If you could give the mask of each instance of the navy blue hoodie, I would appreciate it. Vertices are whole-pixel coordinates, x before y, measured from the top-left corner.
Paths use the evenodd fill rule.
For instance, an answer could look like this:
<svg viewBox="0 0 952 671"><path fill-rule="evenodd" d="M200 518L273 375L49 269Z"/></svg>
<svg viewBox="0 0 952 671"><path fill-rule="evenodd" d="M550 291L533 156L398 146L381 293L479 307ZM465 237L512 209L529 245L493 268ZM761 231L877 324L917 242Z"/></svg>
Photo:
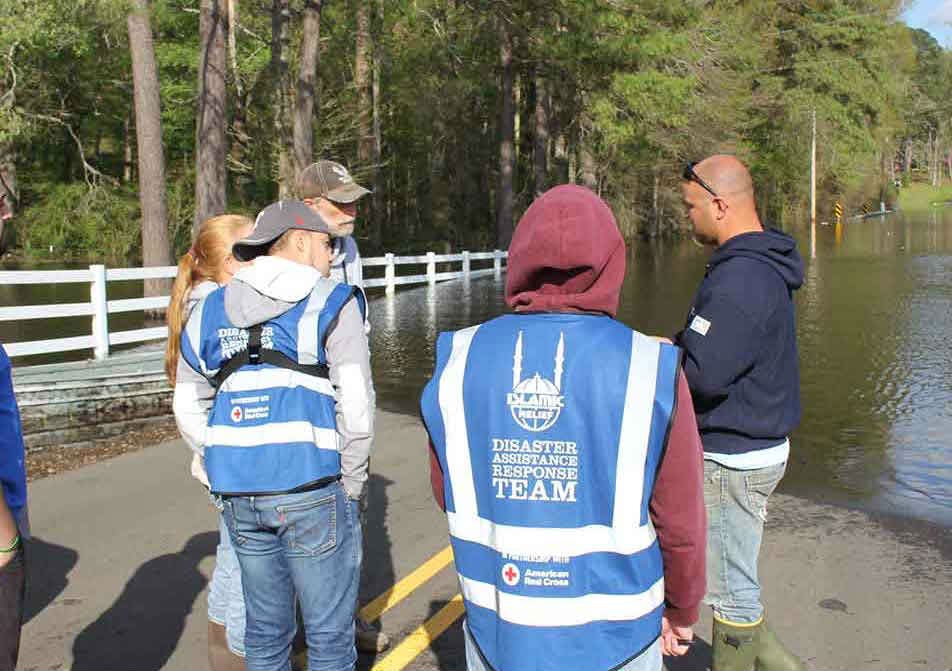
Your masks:
<svg viewBox="0 0 952 671"><path fill-rule="evenodd" d="M675 338L685 353L683 366L690 386L705 453L738 454L776 446L784 441L800 420L799 373L792 292L803 284L803 265L793 238L775 230L742 234L728 240L713 253L684 328Z"/></svg>

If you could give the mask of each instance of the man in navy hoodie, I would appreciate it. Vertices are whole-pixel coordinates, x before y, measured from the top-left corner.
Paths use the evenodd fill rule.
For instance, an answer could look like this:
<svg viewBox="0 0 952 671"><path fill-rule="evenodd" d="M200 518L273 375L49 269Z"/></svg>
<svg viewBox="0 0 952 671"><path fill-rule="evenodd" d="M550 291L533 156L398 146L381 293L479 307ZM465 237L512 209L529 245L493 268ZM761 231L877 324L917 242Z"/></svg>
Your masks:
<svg viewBox="0 0 952 671"><path fill-rule="evenodd" d="M705 496L709 523L707 563L708 591L705 601L714 608L713 671L802 669L802 662L785 648L765 623L757 567L767 501L783 475L790 450L788 436L800 420L799 375L792 293L803 284L803 267L794 239L778 231L764 229L757 214L751 177L745 166L733 156L718 155L685 167L682 194L698 242L715 247L685 325L675 341L685 352L683 367L688 380L704 448Z"/></svg>

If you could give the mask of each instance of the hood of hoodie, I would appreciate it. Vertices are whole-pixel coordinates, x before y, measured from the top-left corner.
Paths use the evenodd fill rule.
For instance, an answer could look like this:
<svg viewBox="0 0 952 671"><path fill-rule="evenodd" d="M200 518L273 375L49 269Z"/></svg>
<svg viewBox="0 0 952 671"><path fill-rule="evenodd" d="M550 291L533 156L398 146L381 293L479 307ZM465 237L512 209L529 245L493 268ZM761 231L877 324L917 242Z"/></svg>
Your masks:
<svg viewBox="0 0 952 671"><path fill-rule="evenodd" d="M278 257L270 256L258 256L250 264L240 269L225 289L224 303L227 316L236 327L245 328L277 317L308 296L322 276L316 269Z"/></svg>
<svg viewBox="0 0 952 671"><path fill-rule="evenodd" d="M768 229L763 232L746 233L733 237L715 250L709 262L710 268L735 257L745 257L758 260L770 266L780 275L790 290L796 290L802 286L804 278L803 262L796 248L796 242L791 236L774 229Z"/></svg>
<svg viewBox="0 0 952 671"><path fill-rule="evenodd" d="M216 282L209 280L204 280L191 288L187 297L186 306L186 314L190 313L192 309L196 304L214 291L220 287Z"/></svg>
<svg viewBox="0 0 952 671"><path fill-rule="evenodd" d="M617 312L621 288L625 272L625 246L611 210L605 202L588 189L575 185L563 185L551 189L533 202L519 222L509 248L506 290L506 302L515 311L573 311L602 313L614 317Z"/></svg>

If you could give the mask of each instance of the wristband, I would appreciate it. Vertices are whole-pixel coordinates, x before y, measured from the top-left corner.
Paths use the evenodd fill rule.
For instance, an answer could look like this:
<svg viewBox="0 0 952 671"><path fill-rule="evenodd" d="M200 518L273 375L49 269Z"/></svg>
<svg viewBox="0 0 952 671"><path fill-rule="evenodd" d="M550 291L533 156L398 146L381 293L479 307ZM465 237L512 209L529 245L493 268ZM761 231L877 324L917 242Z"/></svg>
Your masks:
<svg viewBox="0 0 952 671"><path fill-rule="evenodd" d="M10 545L6 548L0 548L0 554L7 554L12 552L16 550L20 543L20 537L18 533L14 538Z"/></svg>

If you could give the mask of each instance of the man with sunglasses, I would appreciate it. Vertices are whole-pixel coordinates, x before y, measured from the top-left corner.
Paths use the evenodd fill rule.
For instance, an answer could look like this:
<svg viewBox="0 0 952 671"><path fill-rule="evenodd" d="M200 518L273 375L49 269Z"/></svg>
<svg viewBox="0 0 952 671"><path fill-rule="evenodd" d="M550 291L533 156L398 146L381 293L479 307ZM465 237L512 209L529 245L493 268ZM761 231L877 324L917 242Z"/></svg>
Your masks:
<svg viewBox="0 0 952 671"><path fill-rule="evenodd" d="M785 648L765 622L757 566L768 499L784 473L790 447L788 436L800 420L799 375L792 293L803 284L803 267L794 239L778 231L764 229L757 213L752 180L746 167L733 156L718 155L687 165L683 173L682 196L698 242L715 247L684 327L674 340L684 351L683 366L691 391L704 449L705 498L708 516L707 593L705 600L714 610L712 671L767 669L773 671L804 668L802 662Z"/></svg>

